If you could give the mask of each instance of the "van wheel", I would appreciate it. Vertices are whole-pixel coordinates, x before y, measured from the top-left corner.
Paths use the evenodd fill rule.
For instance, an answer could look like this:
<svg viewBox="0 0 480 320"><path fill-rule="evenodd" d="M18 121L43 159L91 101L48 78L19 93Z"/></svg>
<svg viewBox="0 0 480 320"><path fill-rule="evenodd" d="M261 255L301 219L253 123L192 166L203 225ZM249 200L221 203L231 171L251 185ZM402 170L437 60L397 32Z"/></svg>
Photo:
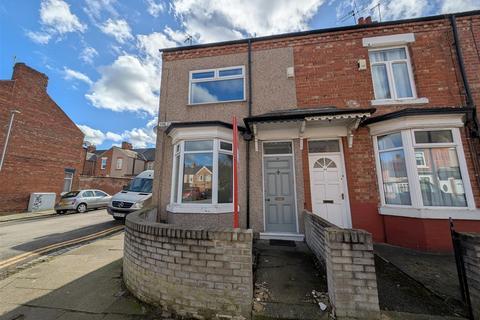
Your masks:
<svg viewBox="0 0 480 320"><path fill-rule="evenodd" d="M79 213L83 213L87 211L87 205L84 203L82 203L78 205L77 208L77 212Z"/></svg>

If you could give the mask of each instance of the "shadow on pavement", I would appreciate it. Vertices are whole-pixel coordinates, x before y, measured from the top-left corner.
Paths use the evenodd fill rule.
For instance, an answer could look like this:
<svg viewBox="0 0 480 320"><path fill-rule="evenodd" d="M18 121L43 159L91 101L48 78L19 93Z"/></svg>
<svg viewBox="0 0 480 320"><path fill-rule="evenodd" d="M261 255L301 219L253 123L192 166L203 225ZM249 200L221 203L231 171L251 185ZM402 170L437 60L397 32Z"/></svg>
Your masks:
<svg viewBox="0 0 480 320"><path fill-rule="evenodd" d="M39 282L27 277L22 279L18 278L6 286L0 289L0 300L2 304L0 308L0 320L11 320L15 319L30 320L36 319L41 320L57 319L62 320L102 319L106 320L121 319L150 319L159 318L154 309L138 301L124 288L121 275L122 259L118 259L60 287L52 289L63 273L66 277L72 277L63 270L50 281L46 281L44 276Z"/></svg>
<svg viewBox="0 0 480 320"><path fill-rule="evenodd" d="M39 237L35 238L34 240L17 245L11 248L18 251L22 251L27 252L47 246L53 244L59 243L65 241L71 240L98 232L118 225L122 225L123 223L119 221L112 220L72 230L66 232L58 233L54 233Z"/></svg>

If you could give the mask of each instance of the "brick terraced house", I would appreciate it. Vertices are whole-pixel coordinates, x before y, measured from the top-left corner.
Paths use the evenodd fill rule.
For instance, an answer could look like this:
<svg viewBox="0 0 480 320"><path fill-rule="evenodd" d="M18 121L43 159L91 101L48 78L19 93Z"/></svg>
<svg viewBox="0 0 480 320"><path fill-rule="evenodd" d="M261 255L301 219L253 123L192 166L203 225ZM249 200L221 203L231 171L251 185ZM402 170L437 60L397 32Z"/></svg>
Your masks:
<svg viewBox="0 0 480 320"><path fill-rule="evenodd" d="M4 159L3 165L0 172L0 212L21 212L27 210L31 192L56 192L57 198L61 192L77 188L79 174L82 169L85 152L82 146L84 135L75 124L52 99L47 92L48 78L45 74L41 73L22 63L16 63L13 71L12 80L0 80L0 153L4 150L5 143L12 111L20 111L14 115Z"/></svg>
<svg viewBox="0 0 480 320"><path fill-rule="evenodd" d="M239 206L241 227L253 228L256 236L266 239L304 239L303 212L305 208L341 227L364 229L372 233L375 241L419 249L446 251L451 250L448 217L455 219L458 230L480 232L480 199L478 145L478 114L474 106L480 102L480 11L455 14L317 30L201 45L163 49L163 64L155 172L156 181L154 195L162 219L186 225L232 226L232 115L241 119L239 149ZM200 170L201 174L198 178L193 175Z"/></svg>

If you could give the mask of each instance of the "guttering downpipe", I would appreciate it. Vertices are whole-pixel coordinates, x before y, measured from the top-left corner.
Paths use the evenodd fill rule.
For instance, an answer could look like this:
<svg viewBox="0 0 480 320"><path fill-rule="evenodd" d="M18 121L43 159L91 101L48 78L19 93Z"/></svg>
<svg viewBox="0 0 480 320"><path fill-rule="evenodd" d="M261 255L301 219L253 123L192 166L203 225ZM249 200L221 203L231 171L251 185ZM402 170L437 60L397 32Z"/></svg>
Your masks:
<svg viewBox="0 0 480 320"><path fill-rule="evenodd" d="M480 185L480 162L478 154L475 154L475 147L471 139L480 139L478 121L476 107L472 95L466 72L463 57L461 46L459 40L458 30L456 20L455 14L451 14L450 19L453 33L455 50L462 80L465 92L466 100L466 107L470 110L467 113L467 121L466 126L470 135L467 139L470 151L472 155L473 164L477 182L478 185Z"/></svg>
<svg viewBox="0 0 480 320"><path fill-rule="evenodd" d="M246 140L246 160L247 158L246 165L246 177L247 181L246 186L246 221L247 229L251 228L250 227L250 144L251 138ZM251 117L252 113L252 82L251 73L252 75L251 69L252 39L248 39L247 43L248 47L247 58L248 87L248 117ZM249 130L248 126L246 130Z"/></svg>

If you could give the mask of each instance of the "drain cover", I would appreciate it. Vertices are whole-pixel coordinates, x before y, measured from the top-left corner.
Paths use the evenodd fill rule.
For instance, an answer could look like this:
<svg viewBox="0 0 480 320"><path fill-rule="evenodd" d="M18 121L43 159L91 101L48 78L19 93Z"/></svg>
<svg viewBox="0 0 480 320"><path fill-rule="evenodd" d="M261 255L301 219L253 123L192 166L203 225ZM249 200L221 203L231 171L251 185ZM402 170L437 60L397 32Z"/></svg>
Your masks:
<svg viewBox="0 0 480 320"><path fill-rule="evenodd" d="M279 240L271 239L269 243L273 246L283 246L292 247L296 247L296 245L294 241L283 240Z"/></svg>

